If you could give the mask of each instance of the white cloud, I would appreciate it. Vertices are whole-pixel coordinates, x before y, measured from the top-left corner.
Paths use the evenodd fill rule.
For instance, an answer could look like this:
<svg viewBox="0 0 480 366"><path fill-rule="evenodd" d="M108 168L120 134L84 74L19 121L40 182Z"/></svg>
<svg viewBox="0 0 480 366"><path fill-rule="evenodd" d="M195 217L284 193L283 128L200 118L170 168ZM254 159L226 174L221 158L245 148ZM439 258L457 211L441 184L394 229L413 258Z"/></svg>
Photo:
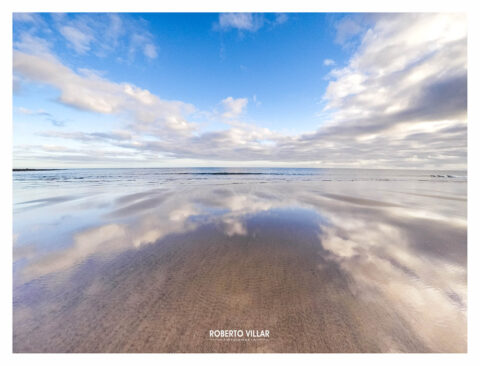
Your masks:
<svg viewBox="0 0 480 366"><path fill-rule="evenodd" d="M33 35L26 32L24 32L19 35L18 40L13 43L14 47L19 50L30 53L40 55L49 55L51 46L51 43L44 39Z"/></svg>
<svg viewBox="0 0 480 366"><path fill-rule="evenodd" d="M64 126L65 122L57 119L51 113L47 112L42 109L36 110L31 110L27 108L21 107L19 107L18 110L21 114L33 116L39 116L44 118L55 126Z"/></svg>
<svg viewBox="0 0 480 366"><path fill-rule="evenodd" d="M60 90L59 102L79 109L106 114L123 114L133 116L135 123L131 126L146 133L154 134L160 131L164 133L183 133L194 129L194 125L186 121L182 115L194 112L193 106L179 101L168 101L162 100L148 91L127 83L113 83L94 74L89 74L85 76L76 73L62 64L52 56L46 57L31 55L18 51L13 51L13 66L14 72L29 80L42 83L48 84Z"/></svg>
<svg viewBox="0 0 480 366"><path fill-rule="evenodd" d="M118 44L119 38L125 34L125 31L126 25L121 16L117 14L108 14L109 22L110 20L109 25L105 33L106 38L115 46Z"/></svg>
<svg viewBox="0 0 480 366"><path fill-rule="evenodd" d="M155 59L157 56L157 50L155 45L151 42L152 36L148 33L135 33L130 37L129 50L129 55L130 61L133 61L136 52L138 51L142 52L144 56L150 59Z"/></svg>
<svg viewBox="0 0 480 366"><path fill-rule="evenodd" d="M240 30L252 31L253 32L258 30L263 24L263 19L260 15L256 15L249 13L223 13L219 15L219 25L221 29L227 29L234 28Z"/></svg>
<svg viewBox="0 0 480 366"><path fill-rule="evenodd" d="M277 24L281 24L285 23L288 19L288 15L284 13L279 13L275 14L275 19L274 23Z"/></svg>
<svg viewBox="0 0 480 366"><path fill-rule="evenodd" d="M90 50L90 43L94 40L92 35L82 31L79 29L72 26L63 26L60 28L60 32L69 43L74 50L78 53L83 54Z"/></svg>
<svg viewBox="0 0 480 366"><path fill-rule="evenodd" d="M240 98L234 99L234 98L230 96L221 101L224 108L224 112L222 116L229 119L237 118L238 117L242 114L248 103L248 99L246 98Z"/></svg>
<svg viewBox="0 0 480 366"><path fill-rule="evenodd" d="M156 46L150 43L148 44L146 44L144 48L144 52L145 56L151 59L155 59L157 56Z"/></svg>
<svg viewBox="0 0 480 366"><path fill-rule="evenodd" d="M328 86L325 99L328 103L327 108L340 111L336 114L336 120L348 118L356 117L356 121L350 122L360 128L366 116L375 116L376 123L380 123L383 129L390 125L377 120L381 117L383 121L389 116L397 120L391 122L401 122L420 117L421 112L433 112L442 108L442 104L434 103L446 96L447 89L442 83L446 83L450 86L466 87L466 24L464 16L443 14L439 15L391 15L379 18L376 24L363 37L362 44L345 68L333 70L331 74L333 79ZM451 109L447 112L464 114L466 110L466 100L460 92L454 99L460 102L457 109ZM394 104L398 105L395 115L387 112ZM400 111L406 112L409 116L399 116ZM417 105L423 97L424 106ZM436 100L428 100L432 96Z"/></svg>
<svg viewBox="0 0 480 366"><path fill-rule="evenodd" d="M21 113L27 115L50 115L49 113L44 111L45 110L40 109L36 111L31 110L27 108L21 107L19 107L18 110Z"/></svg>
<svg viewBox="0 0 480 366"><path fill-rule="evenodd" d="M339 21L335 25L336 33L335 42L344 45L348 45L350 40L354 37L358 35L365 30L365 18L369 16L365 15L354 15L352 16L346 16Z"/></svg>
<svg viewBox="0 0 480 366"><path fill-rule="evenodd" d="M14 13L13 19L14 33L14 48L27 52L27 45L31 49L39 49L42 45L31 41L39 41L48 44L62 40L79 55L93 54L99 57L104 57L111 54L115 54L116 59L125 62L133 62L138 54L149 59L156 58L158 47L153 36L148 29L148 23L142 19L137 19L127 14L117 14L113 13L103 14L99 13L83 14L71 14L57 13L47 14L25 13Z"/></svg>
<svg viewBox="0 0 480 366"><path fill-rule="evenodd" d="M268 16L261 13L223 13L219 15L218 23L214 24L214 28L221 30L237 29L239 31L243 31L256 32L265 25L271 29L286 22L288 19L288 15L284 13L277 13L272 16Z"/></svg>
<svg viewBox="0 0 480 366"><path fill-rule="evenodd" d="M38 21L39 17L37 14L31 13L27 13L19 12L17 13L13 13L13 19L15 22L19 22L34 23Z"/></svg>
<svg viewBox="0 0 480 366"><path fill-rule="evenodd" d="M325 59L323 63L326 66L331 66L335 65L335 61L331 59Z"/></svg>

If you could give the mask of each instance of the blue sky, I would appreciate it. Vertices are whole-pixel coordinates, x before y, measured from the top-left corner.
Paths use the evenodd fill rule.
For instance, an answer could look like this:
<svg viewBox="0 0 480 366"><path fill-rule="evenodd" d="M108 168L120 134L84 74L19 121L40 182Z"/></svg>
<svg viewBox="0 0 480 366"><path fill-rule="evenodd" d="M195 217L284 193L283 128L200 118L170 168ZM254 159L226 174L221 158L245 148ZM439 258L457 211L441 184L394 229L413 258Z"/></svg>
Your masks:
<svg viewBox="0 0 480 366"><path fill-rule="evenodd" d="M203 166L295 166L441 168L464 168L466 164L466 20L464 16L447 14L251 14L247 13L135 14L39 14L17 13L13 15L13 85L14 167Z"/></svg>

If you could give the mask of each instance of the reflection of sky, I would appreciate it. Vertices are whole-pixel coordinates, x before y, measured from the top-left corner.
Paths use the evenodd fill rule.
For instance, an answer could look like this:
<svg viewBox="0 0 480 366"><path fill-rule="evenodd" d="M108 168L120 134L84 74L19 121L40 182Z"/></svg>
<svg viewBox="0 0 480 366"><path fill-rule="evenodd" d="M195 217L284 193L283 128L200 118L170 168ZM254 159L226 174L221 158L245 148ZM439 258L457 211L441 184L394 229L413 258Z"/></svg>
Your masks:
<svg viewBox="0 0 480 366"><path fill-rule="evenodd" d="M210 224L224 234L227 241L236 236L250 236L249 223L263 215L281 215L311 223L318 237L318 246L324 260L335 263L349 279L348 286L359 300L383 305L392 309L413 328L430 348L464 350L466 346L466 206L464 184L428 183L417 184L371 182L363 183L335 182L299 183L273 183L262 185L194 185L174 188L168 186L121 195L102 192L83 197L80 191L71 199L53 199L31 204L18 203L14 208L14 286L23 286L31 280L40 279L48 284L52 275L66 279L90 259L113 260L118 254L160 241L169 235L180 235ZM391 339L391 350L395 350L395 342ZM45 190L43 194L54 194Z"/></svg>

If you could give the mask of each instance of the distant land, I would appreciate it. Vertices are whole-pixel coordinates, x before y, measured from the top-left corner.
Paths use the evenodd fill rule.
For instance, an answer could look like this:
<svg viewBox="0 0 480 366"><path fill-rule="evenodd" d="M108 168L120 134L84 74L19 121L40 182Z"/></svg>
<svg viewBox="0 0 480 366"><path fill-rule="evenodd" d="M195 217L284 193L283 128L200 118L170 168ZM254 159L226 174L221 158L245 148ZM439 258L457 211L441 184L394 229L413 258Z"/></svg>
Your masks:
<svg viewBox="0 0 480 366"><path fill-rule="evenodd" d="M23 168L13 168L14 173L15 172L26 171L49 171L60 170L64 170L62 169L39 169Z"/></svg>

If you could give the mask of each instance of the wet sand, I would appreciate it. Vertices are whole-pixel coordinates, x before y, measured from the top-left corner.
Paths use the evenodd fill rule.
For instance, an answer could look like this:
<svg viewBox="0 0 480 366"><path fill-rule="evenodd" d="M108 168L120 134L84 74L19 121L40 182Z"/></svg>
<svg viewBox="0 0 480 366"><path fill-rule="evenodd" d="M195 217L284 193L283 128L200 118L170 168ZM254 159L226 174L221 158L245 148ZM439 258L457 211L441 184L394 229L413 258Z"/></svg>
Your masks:
<svg viewBox="0 0 480 366"><path fill-rule="evenodd" d="M154 190L120 197L102 214L104 224L75 231L70 245L43 253L34 250L29 254L26 246L15 255L26 263L15 276L14 289L13 352L401 352L466 352L466 224L462 222L466 201L441 200L437 197L424 197L424 207L436 202L435 215L426 215L420 206L412 211L408 204L420 196L401 193L387 195L366 191L359 197L341 187L301 185L293 193L290 185L271 185L267 187L206 187L180 191ZM218 329L269 329L270 338L226 340L211 338L208 331ZM442 214L458 218L447 224Z"/></svg>

